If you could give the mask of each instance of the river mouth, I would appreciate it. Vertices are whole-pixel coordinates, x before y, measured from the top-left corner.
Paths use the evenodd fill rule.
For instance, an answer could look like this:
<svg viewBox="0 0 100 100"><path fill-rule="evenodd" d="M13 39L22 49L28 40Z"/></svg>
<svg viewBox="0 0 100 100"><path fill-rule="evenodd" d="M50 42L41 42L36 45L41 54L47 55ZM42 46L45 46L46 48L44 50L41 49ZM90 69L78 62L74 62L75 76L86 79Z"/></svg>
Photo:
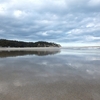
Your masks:
<svg viewBox="0 0 100 100"><path fill-rule="evenodd" d="M96 100L100 100L100 58L99 51L95 50L91 50L91 52L88 51L90 50L74 50L72 49L70 50L64 49L54 51L51 52L50 50L44 51L37 51L39 50L33 51L1 51L0 54L0 100L50 100Z"/></svg>

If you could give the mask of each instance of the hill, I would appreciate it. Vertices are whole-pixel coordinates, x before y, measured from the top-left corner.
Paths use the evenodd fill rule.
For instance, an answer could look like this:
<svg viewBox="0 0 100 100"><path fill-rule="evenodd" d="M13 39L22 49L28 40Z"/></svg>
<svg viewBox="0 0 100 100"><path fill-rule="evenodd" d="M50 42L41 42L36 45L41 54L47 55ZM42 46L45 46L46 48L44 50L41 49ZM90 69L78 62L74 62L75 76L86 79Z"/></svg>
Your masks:
<svg viewBox="0 0 100 100"><path fill-rule="evenodd" d="M0 47L61 47L61 45L54 43L42 41L34 42L28 42L18 41L12 40L0 39Z"/></svg>

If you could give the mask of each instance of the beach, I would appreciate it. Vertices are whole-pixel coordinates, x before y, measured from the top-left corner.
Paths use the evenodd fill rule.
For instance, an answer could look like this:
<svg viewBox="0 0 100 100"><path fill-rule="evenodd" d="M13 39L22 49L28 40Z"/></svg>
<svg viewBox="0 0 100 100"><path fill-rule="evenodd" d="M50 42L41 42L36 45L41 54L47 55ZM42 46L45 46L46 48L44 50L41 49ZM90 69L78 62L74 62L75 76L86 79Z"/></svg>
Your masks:
<svg viewBox="0 0 100 100"><path fill-rule="evenodd" d="M57 47L56 49L52 48L49 52L50 48L46 49L45 53L45 48L41 48L42 51L38 51L36 47L36 49L28 48L22 48L20 49L25 50L25 51L20 51L19 52L20 48L6 48L7 49L2 48L2 50L7 50L5 51L0 51L0 100L100 100L100 56L98 53L97 55L97 50L92 50L94 51L89 53L90 50L68 50L66 49L62 50L61 48L61 52L56 52L54 51L59 49ZM28 50L34 50L32 51L27 51ZM16 49L18 50L17 52ZM11 50L10 52L8 51Z"/></svg>
<svg viewBox="0 0 100 100"><path fill-rule="evenodd" d="M40 51L49 50L47 51L51 50L49 51L55 50L59 50L61 48L57 47L26 47L20 48L22 47L15 47L17 48L13 47L9 48L11 47L0 47L0 51L33 51L31 50L36 51L36 50Z"/></svg>

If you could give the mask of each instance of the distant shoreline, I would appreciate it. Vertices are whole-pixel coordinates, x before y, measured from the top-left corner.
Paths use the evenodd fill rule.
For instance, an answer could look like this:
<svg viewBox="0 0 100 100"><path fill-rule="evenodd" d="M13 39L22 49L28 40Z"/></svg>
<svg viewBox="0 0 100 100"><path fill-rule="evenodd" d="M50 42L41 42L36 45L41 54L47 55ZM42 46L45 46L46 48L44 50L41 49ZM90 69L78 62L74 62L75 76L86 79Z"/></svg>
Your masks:
<svg viewBox="0 0 100 100"><path fill-rule="evenodd" d="M36 50L41 51L57 51L63 49L74 49L72 50L76 49L80 49L78 50L83 49L100 49L100 46L85 46L81 47L0 47L0 51L38 51Z"/></svg>

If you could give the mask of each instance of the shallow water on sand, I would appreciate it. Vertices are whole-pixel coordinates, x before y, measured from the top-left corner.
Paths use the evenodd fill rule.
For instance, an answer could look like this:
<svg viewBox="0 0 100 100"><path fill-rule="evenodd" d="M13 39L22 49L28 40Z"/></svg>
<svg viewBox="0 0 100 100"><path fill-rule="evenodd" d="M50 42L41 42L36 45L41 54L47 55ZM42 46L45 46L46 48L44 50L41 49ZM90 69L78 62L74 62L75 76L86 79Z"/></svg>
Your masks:
<svg viewBox="0 0 100 100"><path fill-rule="evenodd" d="M0 100L100 100L100 51L98 50L80 50L64 49L60 51L32 51L4 51L0 51Z"/></svg>

